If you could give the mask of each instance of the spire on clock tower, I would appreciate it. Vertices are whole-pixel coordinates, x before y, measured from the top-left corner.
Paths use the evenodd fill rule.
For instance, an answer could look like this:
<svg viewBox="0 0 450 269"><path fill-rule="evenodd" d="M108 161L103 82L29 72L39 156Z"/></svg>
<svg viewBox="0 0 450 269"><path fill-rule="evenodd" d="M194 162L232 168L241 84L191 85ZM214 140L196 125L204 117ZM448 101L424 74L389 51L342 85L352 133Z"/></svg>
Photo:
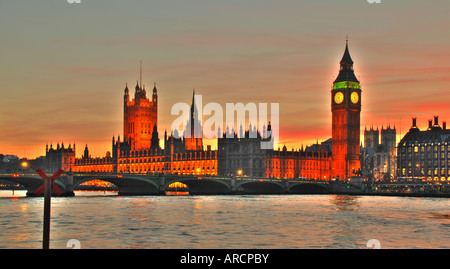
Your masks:
<svg viewBox="0 0 450 269"><path fill-rule="evenodd" d="M353 66L353 61L350 55L349 49L348 46L348 41L347 39L345 50L342 58L340 62L340 71L338 75L338 76L334 82L350 81L355 82L359 82L354 73Z"/></svg>
<svg viewBox="0 0 450 269"><path fill-rule="evenodd" d="M340 62L341 65L346 63L349 64L353 65L353 62L349 52L348 45L348 38L346 41L346 46L344 54Z"/></svg>

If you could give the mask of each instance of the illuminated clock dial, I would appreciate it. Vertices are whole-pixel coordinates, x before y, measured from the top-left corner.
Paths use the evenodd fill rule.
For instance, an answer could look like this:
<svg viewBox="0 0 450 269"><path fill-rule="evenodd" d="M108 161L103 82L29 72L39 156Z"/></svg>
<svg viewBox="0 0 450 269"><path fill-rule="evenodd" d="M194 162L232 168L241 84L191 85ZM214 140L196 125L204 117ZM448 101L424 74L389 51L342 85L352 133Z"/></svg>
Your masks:
<svg viewBox="0 0 450 269"><path fill-rule="evenodd" d="M343 102L344 98L344 96L342 92L337 92L334 97L335 103L339 104Z"/></svg>
<svg viewBox="0 0 450 269"><path fill-rule="evenodd" d="M351 98L352 103L356 104L359 100L359 96L357 92L353 92L352 91Z"/></svg>

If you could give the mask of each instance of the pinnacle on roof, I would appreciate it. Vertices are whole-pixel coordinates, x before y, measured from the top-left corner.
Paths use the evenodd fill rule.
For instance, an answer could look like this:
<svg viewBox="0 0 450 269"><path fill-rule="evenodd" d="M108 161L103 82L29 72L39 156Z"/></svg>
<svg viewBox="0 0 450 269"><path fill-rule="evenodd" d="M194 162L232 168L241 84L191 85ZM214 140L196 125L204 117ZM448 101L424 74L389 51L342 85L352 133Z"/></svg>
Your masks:
<svg viewBox="0 0 450 269"><path fill-rule="evenodd" d="M353 68L353 61L350 55L348 47L348 41L347 39L344 54L340 62L340 70L338 76L334 82L333 83L346 81L359 82L354 73Z"/></svg>
<svg viewBox="0 0 450 269"><path fill-rule="evenodd" d="M349 52L348 45L348 39L346 42L346 46L344 54L340 62L341 64L345 64L345 63L349 64L353 64L353 62Z"/></svg>

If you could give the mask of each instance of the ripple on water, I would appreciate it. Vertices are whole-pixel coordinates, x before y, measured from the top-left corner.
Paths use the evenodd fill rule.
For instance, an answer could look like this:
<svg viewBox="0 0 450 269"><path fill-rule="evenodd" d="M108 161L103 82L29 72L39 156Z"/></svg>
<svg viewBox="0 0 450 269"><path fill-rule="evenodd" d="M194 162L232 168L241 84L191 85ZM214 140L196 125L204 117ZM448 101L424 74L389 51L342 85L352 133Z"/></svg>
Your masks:
<svg viewBox="0 0 450 269"><path fill-rule="evenodd" d="M448 211L448 200L424 199L404 199L400 197L364 197L320 195L292 195L256 196L210 196L164 197L129 197L107 196L60 198L52 200L52 234L56 247L64 248L68 239L79 239L83 248L365 248L365 243L371 239L379 239L382 248L428 248L433 247L450 248L449 234L450 222ZM42 198L23 198L18 200L0 199L1 212L0 223L9 234L0 233L0 248L10 247L14 248L39 247L42 234Z"/></svg>

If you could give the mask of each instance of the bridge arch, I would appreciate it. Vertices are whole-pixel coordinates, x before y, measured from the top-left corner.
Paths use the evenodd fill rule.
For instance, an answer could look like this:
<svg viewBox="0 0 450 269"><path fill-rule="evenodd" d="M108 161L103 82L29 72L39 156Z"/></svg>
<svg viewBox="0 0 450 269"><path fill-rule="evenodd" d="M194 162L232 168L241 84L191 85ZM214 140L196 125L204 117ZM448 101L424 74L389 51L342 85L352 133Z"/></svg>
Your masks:
<svg viewBox="0 0 450 269"><path fill-rule="evenodd" d="M118 195L152 195L159 194L159 187L158 182L149 178L140 177L134 176L99 176L94 175L90 176L74 177L74 182L73 187L74 189L81 184L85 182L91 181L96 179L104 181L109 182L115 185L119 189Z"/></svg>
<svg viewBox="0 0 450 269"><path fill-rule="evenodd" d="M169 185L175 182L180 182L188 186L189 190L189 194L230 194L231 190L230 186L225 182L221 180L209 178L195 177L186 177L184 178L180 178L168 179L164 187L164 190L167 190Z"/></svg>
<svg viewBox="0 0 450 269"><path fill-rule="evenodd" d="M293 184L289 185L288 192L292 194L324 194L328 193L328 188L322 184L314 183L291 183Z"/></svg>
<svg viewBox="0 0 450 269"><path fill-rule="evenodd" d="M4 175L0 176L0 180L16 183L17 183L21 185L27 189L27 196L35 196L35 194L36 190L44 184L44 180L39 176L29 175L27 175L15 174L19 176L9 175ZM59 180L60 179L54 180L54 184L64 193L66 192L66 185ZM42 192L41 197L43 194Z"/></svg>
<svg viewBox="0 0 450 269"><path fill-rule="evenodd" d="M238 181L238 182L235 187L237 193L241 192L247 194L262 194L260 193L269 194L281 194L286 193L286 191L284 186L281 182L267 181L263 181L256 180L252 181Z"/></svg>
<svg viewBox="0 0 450 269"><path fill-rule="evenodd" d="M111 182L101 179L95 179L91 180L85 181L82 183L77 184L76 188L78 188L75 190L95 190L99 189L118 190L118 187L114 184Z"/></svg>

